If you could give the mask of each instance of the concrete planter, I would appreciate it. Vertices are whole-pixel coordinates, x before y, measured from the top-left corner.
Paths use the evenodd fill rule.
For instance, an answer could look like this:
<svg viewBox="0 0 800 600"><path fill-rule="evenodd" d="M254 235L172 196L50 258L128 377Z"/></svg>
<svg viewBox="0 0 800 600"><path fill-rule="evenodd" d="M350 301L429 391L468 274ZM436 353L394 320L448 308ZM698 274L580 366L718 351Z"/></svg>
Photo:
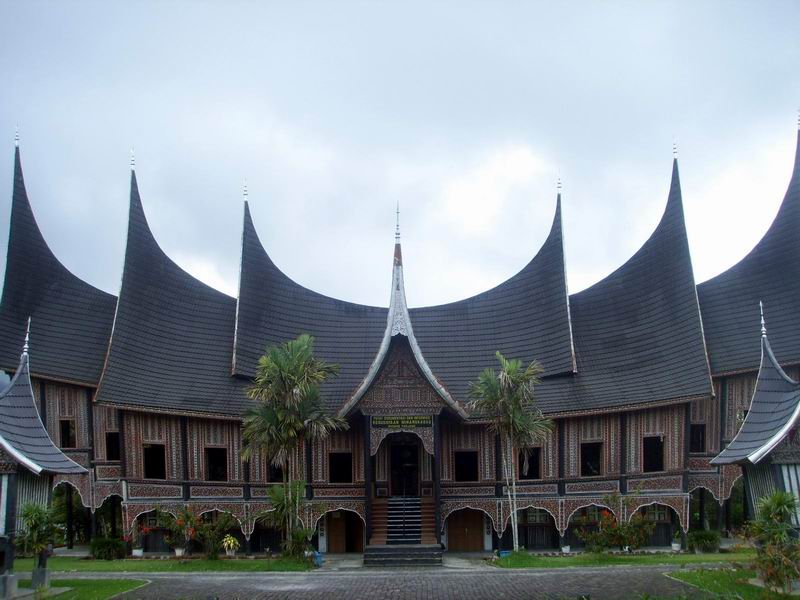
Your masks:
<svg viewBox="0 0 800 600"><path fill-rule="evenodd" d="M138 558L144 557L143 556L144 552L143 548L133 548L132 551L132 556Z"/></svg>
<svg viewBox="0 0 800 600"><path fill-rule="evenodd" d="M234 557L236 553L236 550L232 548L230 549L226 549L225 551L227 556L230 557Z"/></svg>
<svg viewBox="0 0 800 600"><path fill-rule="evenodd" d="M681 542L672 542L671 544L671 548L672 550L677 552L681 550L682 549L681 544Z"/></svg>
<svg viewBox="0 0 800 600"><path fill-rule="evenodd" d="M569 554L571 550L571 546L569 545L565 545L561 547L561 549L562 553L567 554Z"/></svg>
<svg viewBox="0 0 800 600"><path fill-rule="evenodd" d="M183 557L185 553L185 548L176 548L178 547L174 548L174 552L176 557Z"/></svg>
<svg viewBox="0 0 800 600"><path fill-rule="evenodd" d="M49 588L50 573L48 568L35 567L32 572L31 589L36 590L43 588Z"/></svg>

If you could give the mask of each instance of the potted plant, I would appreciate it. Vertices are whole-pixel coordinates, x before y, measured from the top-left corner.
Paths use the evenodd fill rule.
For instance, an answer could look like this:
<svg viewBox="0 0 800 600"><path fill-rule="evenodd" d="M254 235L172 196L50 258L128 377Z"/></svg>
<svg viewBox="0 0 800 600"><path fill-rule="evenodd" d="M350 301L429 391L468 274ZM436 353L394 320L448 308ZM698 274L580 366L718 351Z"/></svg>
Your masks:
<svg viewBox="0 0 800 600"><path fill-rule="evenodd" d="M165 540L173 549L176 557L183 557L189 545L196 538L198 524L197 517L192 511L187 508L182 508L175 517L168 513L157 513L158 525L165 530Z"/></svg>
<svg viewBox="0 0 800 600"><path fill-rule="evenodd" d="M230 534L226 534L222 541L222 545L225 550L227 556L231 557L235 556L236 552L240 547L240 543L234 536Z"/></svg>
<svg viewBox="0 0 800 600"><path fill-rule="evenodd" d="M130 533L124 536L124 541L131 544L132 550L132 556L136 558L142 558L144 553L143 544L143 537L150 533L150 528L146 527L140 522L136 521L132 527Z"/></svg>
<svg viewBox="0 0 800 600"><path fill-rule="evenodd" d="M675 532L671 543L671 547L672 551L679 552L682 548L682 531L679 526Z"/></svg>
<svg viewBox="0 0 800 600"><path fill-rule="evenodd" d="M55 522L53 511L40 504L28 503L22 507L21 516L23 530L17 540L17 544L22 548L24 552L32 554L34 558L34 566L32 574L32 589L49 588L49 571L47 567L47 560L52 548L52 541L59 529Z"/></svg>
<svg viewBox="0 0 800 600"><path fill-rule="evenodd" d="M571 550L571 546L569 544L565 544L561 546L561 552L565 554L569 554Z"/></svg>

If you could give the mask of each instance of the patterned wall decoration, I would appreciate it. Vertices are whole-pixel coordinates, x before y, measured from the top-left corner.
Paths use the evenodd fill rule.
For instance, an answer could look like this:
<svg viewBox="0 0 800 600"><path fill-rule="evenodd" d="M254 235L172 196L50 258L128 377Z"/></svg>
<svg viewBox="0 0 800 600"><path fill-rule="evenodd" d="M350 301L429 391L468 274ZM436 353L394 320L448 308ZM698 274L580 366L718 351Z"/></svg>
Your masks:
<svg viewBox="0 0 800 600"><path fill-rule="evenodd" d="M53 477L52 490L62 484L71 486L78 492L80 499L82 505L87 508L93 508L94 504L93 497L93 486L90 478L90 474L58 474Z"/></svg>
<svg viewBox="0 0 800 600"><path fill-rule="evenodd" d="M724 385L727 389L726 418L724 437L725 441L732 440L743 420L745 414L749 407L755 387L757 377L757 373L746 374L728 377L720 381L720 385Z"/></svg>
<svg viewBox="0 0 800 600"><path fill-rule="evenodd" d="M544 499L519 499L517 504L518 514L522 511L532 508L544 510L550 514L553 518L554 524L558 530L562 509L562 503L560 499L556 498L546 498ZM509 526L511 514L507 503L502 504L503 532Z"/></svg>
<svg viewBox="0 0 800 600"><path fill-rule="evenodd" d="M305 471L305 447L302 440L298 440L296 450L289 456L289 463L288 476L290 480L306 480ZM253 483L268 483L269 465L269 461L265 451L252 456L250 463L250 481Z"/></svg>
<svg viewBox="0 0 800 600"><path fill-rule="evenodd" d="M664 466L666 471L682 470L684 457L684 437L685 433L684 420L685 410L684 405L678 405L651 409L627 414L627 473L641 473L643 469L642 460L642 453L643 437L648 436L664 436Z"/></svg>
<svg viewBox="0 0 800 600"><path fill-rule="evenodd" d="M411 433L419 438L426 453L434 455L434 432L433 427L404 427L395 429L370 427L370 454L374 456L378 453L384 439L393 434L400 433Z"/></svg>
<svg viewBox="0 0 800 600"><path fill-rule="evenodd" d="M691 402L691 424L705 424L706 453L719 453L719 440L720 418L719 416L720 396L721 391L719 382L714 383L716 397L710 397L697 399Z"/></svg>
<svg viewBox="0 0 800 600"><path fill-rule="evenodd" d="M419 370L408 343L404 341L395 341L377 378L360 401L358 406L364 414L375 415L428 414L434 415L439 413L444 404L442 399Z"/></svg>
<svg viewBox="0 0 800 600"><path fill-rule="evenodd" d="M95 482L93 489L93 510L99 509L111 496L118 496L121 500L123 495L121 482L118 481L114 482Z"/></svg>
<svg viewBox="0 0 800 600"><path fill-rule="evenodd" d="M680 474L675 476L657 477L650 477L630 478L628 481L628 489L632 491L636 490L641 492L664 491L681 491L683 480Z"/></svg>
<svg viewBox="0 0 800 600"><path fill-rule="evenodd" d="M94 404L93 408L95 445L95 459L99 461L108 461L106 453L106 432L119 432L119 411L115 408L103 405Z"/></svg>
<svg viewBox="0 0 800 600"><path fill-rule="evenodd" d="M227 467L228 481L236 482L244 480L241 457L241 424L235 421L189 418L188 423L189 479L196 481L206 481L206 471L205 448L225 448L227 452Z"/></svg>
<svg viewBox="0 0 800 600"><path fill-rule="evenodd" d="M441 426L442 444L442 468L441 477L442 481L452 481L454 476L454 452L464 450L478 450L479 476L480 481L495 481L495 436L486 425L466 425L456 424L449 421L443 421Z"/></svg>
<svg viewBox="0 0 800 600"><path fill-rule="evenodd" d="M606 502L607 497L595 496L588 497L584 496L582 497L569 497L561 499L561 508L560 521L557 521L559 533L563 536L570 524L571 519L579 510L593 506L609 509L618 520L623 514L624 508L620 497L620 502L610 503Z"/></svg>
<svg viewBox="0 0 800 600"><path fill-rule="evenodd" d="M75 448L89 449L89 434L88 401L86 388L74 385L40 380L39 384L44 386L47 407L46 414L46 427L55 444L60 445L60 419L73 420L75 424ZM37 392L37 399L40 397Z"/></svg>
<svg viewBox="0 0 800 600"><path fill-rule="evenodd" d="M124 435L126 450L125 455L127 477L131 479L143 479L144 475L143 458L143 445L149 443L164 444L166 455L166 480L183 480L183 465L179 418L165 415L157 415L131 411L126 414L124 421L125 430Z"/></svg>
<svg viewBox="0 0 800 600"><path fill-rule="evenodd" d="M306 528L314 529L317 523L321 517L330 512L341 510L349 511L355 513L361 518L362 522L366 523L364 500L315 500L314 502L308 503L304 506L301 519Z"/></svg>
<svg viewBox="0 0 800 600"><path fill-rule="evenodd" d="M329 454L335 452L348 452L352 454L353 476L353 483L364 483L364 455L363 428L360 422L352 423L349 430L333 432L327 439L317 441L313 443L312 463L313 483L329 483Z"/></svg>
<svg viewBox="0 0 800 600"><path fill-rule="evenodd" d="M580 477L580 447L581 443L602 442L602 458L601 473L606 474L616 474L620 472L619 457L619 438L620 434L619 425L619 417L615 415L605 415L586 418L566 419L564 424L565 440L565 476L570 477Z"/></svg>

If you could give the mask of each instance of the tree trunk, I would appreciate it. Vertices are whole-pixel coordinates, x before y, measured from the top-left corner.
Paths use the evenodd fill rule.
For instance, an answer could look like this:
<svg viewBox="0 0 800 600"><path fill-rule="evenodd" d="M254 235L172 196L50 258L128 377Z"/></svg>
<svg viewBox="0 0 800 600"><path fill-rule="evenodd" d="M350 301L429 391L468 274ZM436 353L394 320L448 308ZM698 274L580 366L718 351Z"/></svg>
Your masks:
<svg viewBox="0 0 800 600"><path fill-rule="evenodd" d="M514 491L512 483L513 459L511 455L511 442L510 437L506 436L504 452L505 456L503 462L504 466L507 495L508 499L512 532L512 544L514 552L518 550L518 539L516 523L517 522L515 510Z"/></svg>
<svg viewBox="0 0 800 600"><path fill-rule="evenodd" d="M508 452L509 474L511 485L512 536L513 544L513 548L515 552L519 550L518 522L516 488L516 481L514 465L514 450L513 441L509 435L507 440Z"/></svg>

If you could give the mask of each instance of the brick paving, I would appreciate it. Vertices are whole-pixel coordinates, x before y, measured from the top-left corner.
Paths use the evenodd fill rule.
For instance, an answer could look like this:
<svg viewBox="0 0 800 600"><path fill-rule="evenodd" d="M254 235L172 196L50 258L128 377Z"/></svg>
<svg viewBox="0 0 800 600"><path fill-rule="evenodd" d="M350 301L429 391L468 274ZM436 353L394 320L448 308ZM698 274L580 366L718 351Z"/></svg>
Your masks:
<svg viewBox="0 0 800 600"><path fill-rule="evenodd" d="M398 600L439 599L443 600L490 599L574 599L587 595L593 600L652 598L704 598L693 588L664 575L673 568L653 567L575 568L548 570L508 570L484 569L469 571L441 568L435 569L382 570L360 569L356 571L297 574L257 574L253 573L217 574L127 574L128 578L147 577L152 583L123 597L133 599L248 599L359 600L363 599ZM97 577L86 573L83 577Z"/></svg>

